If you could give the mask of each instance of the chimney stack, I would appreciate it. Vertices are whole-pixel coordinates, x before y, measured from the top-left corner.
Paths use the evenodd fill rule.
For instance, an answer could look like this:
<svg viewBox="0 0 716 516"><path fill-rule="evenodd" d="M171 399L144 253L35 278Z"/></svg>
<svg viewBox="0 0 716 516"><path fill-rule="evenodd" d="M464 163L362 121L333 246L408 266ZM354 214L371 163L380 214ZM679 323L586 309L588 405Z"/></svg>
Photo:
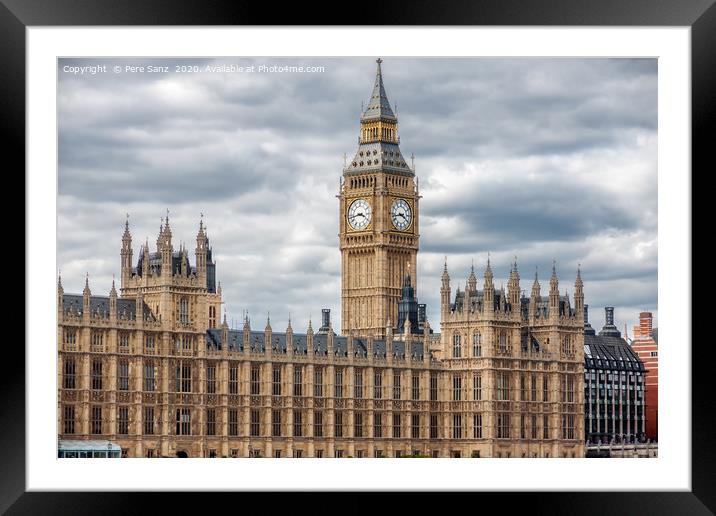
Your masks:
<svg viewBox="0 0 716 516"><path fill-rule="evenodd" d="M318 331L319 334L328 334L331 330L331 323L330 314L331 310L325 307L322 311L322 324Z"/></svg>

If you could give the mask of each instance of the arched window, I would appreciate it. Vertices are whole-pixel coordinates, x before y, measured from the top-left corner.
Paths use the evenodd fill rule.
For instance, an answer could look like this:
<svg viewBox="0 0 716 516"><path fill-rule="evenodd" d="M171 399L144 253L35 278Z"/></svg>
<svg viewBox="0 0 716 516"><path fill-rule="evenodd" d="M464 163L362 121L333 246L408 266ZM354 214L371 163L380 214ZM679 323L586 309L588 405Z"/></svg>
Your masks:
<svg viewBox="0 0 716 516"><path fill-rule="evenodd" d="M473 333L472 348L473 346L473 357L480 357L481 355L482 341L481 334L478 330Z"/></svg>
<svg viewBox="0 0 716 516"><path fill-rule="evenodd" d="M453 357L456 358L460 358L461 356L461 336L458 332L453 335Z"/></svg>
<svg viewBox="0 0 716 516"><path fill-rule="evenodd" d="M507 350L507 336L506 334L503 330L499 335L499 351L502 352L506 352Z"/></svg>
<svg viewBox="0 0 716 516"><path fill-rule="evenodd" d="M182 297L180 301L180 322L184 324L188 324L189 307L189 303L188 298Z"/></svg>
<svg viewBox="0 0 716 516"><path fill-rule="evenodd" d="M209 309L209 327L211 328L215 328L216 326L216 309L214 306L210 306Z"/></svg>

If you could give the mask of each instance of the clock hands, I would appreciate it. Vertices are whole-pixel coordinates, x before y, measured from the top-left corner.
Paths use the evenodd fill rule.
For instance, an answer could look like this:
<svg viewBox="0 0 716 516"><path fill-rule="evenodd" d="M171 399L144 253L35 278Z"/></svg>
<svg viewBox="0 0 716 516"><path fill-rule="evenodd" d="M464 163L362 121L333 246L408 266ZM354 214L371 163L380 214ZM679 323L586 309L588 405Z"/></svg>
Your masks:
<svg viewBox="0 0 716 516"><path fill-rule="evenodd" d="M348 220L351 226L355 229L363 229L368 226L371 220L371 207L364 199L359 199L353 202L348 212Z"/></svg>

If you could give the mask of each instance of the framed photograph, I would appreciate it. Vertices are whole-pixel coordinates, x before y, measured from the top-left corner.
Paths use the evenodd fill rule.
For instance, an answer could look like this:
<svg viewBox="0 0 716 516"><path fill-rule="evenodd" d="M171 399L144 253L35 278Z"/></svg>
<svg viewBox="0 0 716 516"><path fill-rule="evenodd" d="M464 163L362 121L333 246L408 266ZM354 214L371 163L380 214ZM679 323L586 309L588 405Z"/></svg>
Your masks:
<svg viewBox="0 0 716 516"><path fill-rule="evenodd" d="M552 512L710 513L716 503L708 487L714 472L707 393L693 382L706 377L704 348L692 347L690 297L691 181L693 167L706 167L713 130L716 9L708 2L652 6L630 3L551 2L458 4L434 14L421 5L407 16L394 4L382 5L380 26L336 26L336 20L306 20L289 10L274 17L255 6L206 13L187 4L171 8L103 2L76 5L5 1L2 10L4 120L8 121L8 143L24 165L28 187L25 351L8 377L1 428L5 450L0 507L18 513L47 510L61 501L88 513L106 510L141 491L313 491L354 490L527 492ZM119 491L100 497L66 491Z"/></svg>

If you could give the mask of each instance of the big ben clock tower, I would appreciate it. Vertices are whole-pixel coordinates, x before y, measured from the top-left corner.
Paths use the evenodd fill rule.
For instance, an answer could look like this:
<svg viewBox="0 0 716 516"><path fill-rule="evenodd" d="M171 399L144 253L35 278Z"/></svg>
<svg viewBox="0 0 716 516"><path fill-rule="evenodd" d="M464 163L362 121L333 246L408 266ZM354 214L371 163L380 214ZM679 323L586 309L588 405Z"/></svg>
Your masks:
<svg viewBox="0 0 716 516"><path fill-rule="evenodd" d="M398 305L404 276L409 273L413 285L417 285L416 267L419 233L419 198L414 171L406 162L400 150L396 116L390 106L383 83L381 65L382 60L378 58L375 83L370 100L360 119L359 147L353 159L344 169L340 196L340 245L342 261L342 335L354 331L357 335L385 337L387 320L395 327L397 321Z"/></svg>

